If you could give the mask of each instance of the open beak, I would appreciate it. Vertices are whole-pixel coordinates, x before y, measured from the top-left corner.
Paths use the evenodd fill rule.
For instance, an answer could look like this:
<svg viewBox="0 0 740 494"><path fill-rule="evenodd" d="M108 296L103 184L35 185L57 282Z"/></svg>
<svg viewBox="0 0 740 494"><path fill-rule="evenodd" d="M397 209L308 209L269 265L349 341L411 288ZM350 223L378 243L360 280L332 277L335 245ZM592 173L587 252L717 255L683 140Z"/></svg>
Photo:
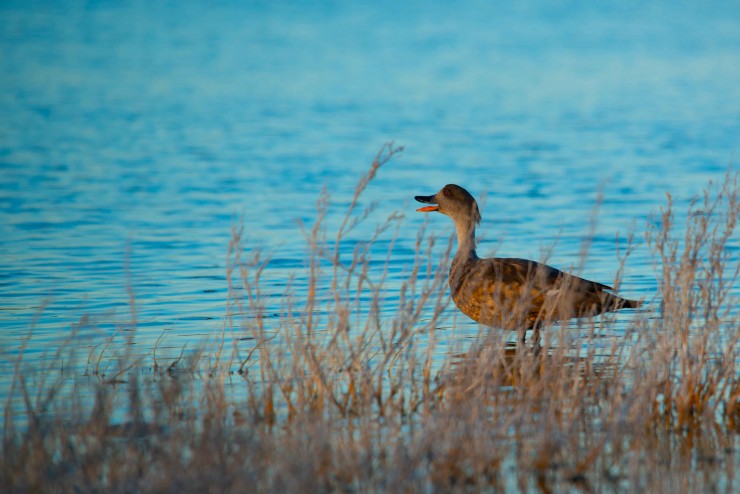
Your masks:
<svg viewBox="0 0 740 494"><path fill-rule="evenodd" d="M415 200L419 202L424 203L435 204L431 206L427 206L417 209L417 212L427 212L438 211L439 207L436 203L434 194L430 196L415 196Z"/></svg>

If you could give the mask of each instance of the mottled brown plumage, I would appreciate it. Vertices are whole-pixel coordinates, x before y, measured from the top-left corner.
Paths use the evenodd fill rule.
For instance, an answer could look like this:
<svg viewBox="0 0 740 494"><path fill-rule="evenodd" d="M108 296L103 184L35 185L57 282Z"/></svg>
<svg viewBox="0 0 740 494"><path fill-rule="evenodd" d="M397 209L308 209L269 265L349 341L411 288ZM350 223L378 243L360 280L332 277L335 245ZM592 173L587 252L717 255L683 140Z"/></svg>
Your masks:
<svg viewBox="0 0 740 494"><path fill-rule="evenodd" d="M590 316L627 307L634 308L639 306L640 302L623 298L608 292L612 287L568 274L547 265L530 260L514 258L478 258L475 249L475 227L480 221L480 215L476 201L464 188L451 184L446 186L433 196L416 196L417 201L434 205L417 209L422 212L438 211L451 217L455 223L458 240L458 249L452 261L449 276L449 284L453 300L461 311L474 320L486 325L518 331L523 335L525 329L537 329L551 322L577 317Z"/></svg>

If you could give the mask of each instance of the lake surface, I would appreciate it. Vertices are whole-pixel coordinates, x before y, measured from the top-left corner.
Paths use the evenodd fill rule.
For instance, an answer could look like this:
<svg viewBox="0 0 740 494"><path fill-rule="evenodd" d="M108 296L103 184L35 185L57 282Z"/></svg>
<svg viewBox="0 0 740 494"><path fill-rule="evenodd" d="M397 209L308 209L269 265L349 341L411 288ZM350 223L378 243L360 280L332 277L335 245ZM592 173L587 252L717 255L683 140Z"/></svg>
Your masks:
<svg viewBox="0 0 740 494"><path fill-rule="evenodd" d="M406 215L389 267L388 297L391 301L413 262L416 235L426 217L415 213L414 194L433 194L447 183L459 183L484 200L479 253L539 259L551 247L550 264L566 269L576 264L600 190L604 198L584 275L611 284L619 268L615 239L634 231L636 248L623 273L622 294L651 300L657 288L654 260L643 240L645 226L671 193L680 214L710 180L719 181L737 158L740 129L740 4L736 2L608 2L600 4L516 2L515 6L475 1L454 8L446 2L307 2L295 6L263 2L131 2L10 2L0 5L0 331L6 362L28 336L25 362L43 361L75 328L105 338L131 322L130 293L136 298L136 344L147 352L165 331L164 353L221 333L227 309L226 256L233 226L244 224L246 250L261 249L273 259L265 274L266 285L279 295L292 275L306 266L306 249L297 219L312 225L322 188L329 190L328 229L338 226L360 178L383 143L392 141L406 149L383 168L362 197L361 209L376 201L377 207L352 235L356 239L368 238L393 210ZM435 214L428 227L446 237L453 231L450 221ZM449 319L474 334L475 324L462 318ZM10 376L6 367L1 377L5 394Z"/></svg>

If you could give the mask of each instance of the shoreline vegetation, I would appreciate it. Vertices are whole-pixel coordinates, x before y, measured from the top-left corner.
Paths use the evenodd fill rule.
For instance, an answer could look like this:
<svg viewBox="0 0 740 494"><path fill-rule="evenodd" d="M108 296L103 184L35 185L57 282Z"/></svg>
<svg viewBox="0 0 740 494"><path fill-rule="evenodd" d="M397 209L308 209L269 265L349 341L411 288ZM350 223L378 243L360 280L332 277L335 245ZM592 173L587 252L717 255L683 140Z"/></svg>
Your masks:
<svg viewBox="0 0 740 494"><path fill-rule="evenodd" d="M380 223L372 236L354 244L351 256L345 247L356 225L375 218L373 205L363 208L361 198L378 171L402 149L386 143L356 187L354 198L336 230L325 221L332 205L325 190L318 199L316 222L300 226L306 241L306 265L277 292L263 282L270 267L269 253L248 249L243 228L234 227L227 257L228 296L224 328L214 345L171 360L158 358L156 346L144 354L136 347L136 299L130 288L130 323L89 352L72 336L57 349L47 368L38 370L23 356L33 343L32 332L7 362L12 380L4 406L0 483L4 492L336 492L447 492L510 491L557 492L732 492L738 490L740 413L740 314L737 287L740 271L737 221L740 216L740 173L729 171L723 183L710 185L688 208L685 224L678 224L671 196L645 231L646 243L653 255L659 292L646 302L649 308L554 325L544 330L542 351L505 343L510 333L482 327L474 341L452 342L444 362L434 362L435 349L448 335L436 331L456 317L446 289L446 275L455 244L428 234L424 223L417 236L415 257L396 295L388 298L389 270L403 216L395 212ZM382 239L386 258L374 257Z"/></svg>

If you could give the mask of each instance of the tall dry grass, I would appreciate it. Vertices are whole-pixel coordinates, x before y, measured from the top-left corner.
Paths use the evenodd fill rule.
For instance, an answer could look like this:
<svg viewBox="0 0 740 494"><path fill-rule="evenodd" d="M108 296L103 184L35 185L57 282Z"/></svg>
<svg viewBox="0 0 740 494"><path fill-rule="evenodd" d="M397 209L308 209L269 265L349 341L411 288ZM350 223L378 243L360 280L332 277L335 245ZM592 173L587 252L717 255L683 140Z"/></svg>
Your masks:
<svg viewBox="0 0 740 494"><path fill-rule="evenodd" d="M740 388L736 367L740 321L737 308L738 250L735 228L740 209L738 175L732 173L689 206L686 225L678 225L671 198L645 234L654 257L659 288L647 309L631 312L629 320L612 314L546 329L542 351L508 345L504 332L482 328L476 341L440 358L438 328L454 319L445 286L452 244L419 230L414 261L403 282L389 280L402 215L394 214L381 221L374 234L348 252L354 228L364 221L376 221L373 207L361 208L363 194L377 173L400 149L387 145L378 153L336 230L326 226L333 207L326 191L318 200L316 221L301 226L306 242L306 267L277 294L262 281L270 268L269 255L249 249L242 228L234 229L227 256L228 296L225 327L218 345L169 362L133 352L130 339L115 353L113 340L93 351L88 379L72 378L54 367L33 371L20 352L15 352L13 386L5 407L0 479L4 491L66 492L71 491L299 492L562 491L734 491ZM57 359L69 361L78 350L73 340L58 351ZM373 258L382 240L388 246L382 263Z"/></svg>

